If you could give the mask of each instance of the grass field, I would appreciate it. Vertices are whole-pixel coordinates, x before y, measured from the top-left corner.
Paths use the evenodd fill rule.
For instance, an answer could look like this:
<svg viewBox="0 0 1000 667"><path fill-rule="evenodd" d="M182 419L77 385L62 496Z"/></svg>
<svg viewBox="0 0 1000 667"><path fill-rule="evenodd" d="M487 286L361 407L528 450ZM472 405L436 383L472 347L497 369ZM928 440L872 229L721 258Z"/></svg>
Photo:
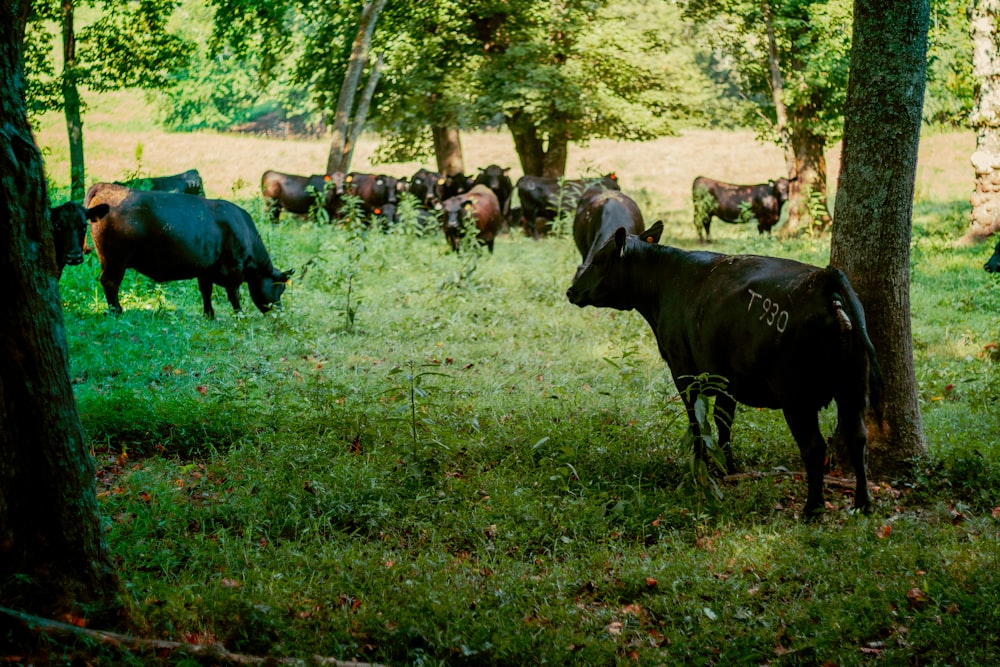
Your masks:
<svg viewBox="0 0 1000 667"><path fill-rule="evenodd" d="M205 321L194 282L156 284L130 273L123 285L123 316L107 317L94 259L67 269L61 283L73 381L84 425L95 453L109 540L143 635L201 643L222 642L231 650L257 655L350 658L402 665L642 664L647 665L980 665L1000 663L1000 463L1000 369L994 347L1000 335L1000 290L982 268L989 249L952 247L966 225L974 137L965 133L926 136L921 147L913 246L913 317L919 394L930 455L909 480L880 480L872 516L849 514L850 494L828 487L829 512L815 525L798 521L806 487L798 471L798 452L779 413L740 408L733 435L741 468L765 474L721 484L721 500L693 478L680 403L649 328L637 314L574 308L563 295L579 259L571 239L502 235L492 256L448 253L441 235L352 230L292 221L276 227L264 222L256 184L263 169L319 173L325 163L326 143L157 132L133 97L108 95L87 116L88 180L113 180L136 168L136 145L143 145L141 167L154 175L198 167L210 196L232 198L253 212L276 265L298 271L277 314L233 313L217 293L218 320ZM757 182L781 173L779 150L755 143L751 133L694 131L648 143L597 142L570 150L570 173L615 171L650 220L666 220L665 243L694 246L688 187L698 173L738 182ZM780 255L825 265L828 241L760 238L751 226L719 226L715 250ZM492 163L518 168L509 140L504 134L463 135L467 170ZM57 193L66 187L65 135L58 118L46 120L38 134ZM85 650L97 664L118 664L123 658L105 647L50 646L53 665ZM394 175L410 175L418 164L375 166ZM356 169L368 170L369 141L358 150ZM131 655L134 664L158 662L157 656ZM163 661L189 665L178 652Z"/></svg>

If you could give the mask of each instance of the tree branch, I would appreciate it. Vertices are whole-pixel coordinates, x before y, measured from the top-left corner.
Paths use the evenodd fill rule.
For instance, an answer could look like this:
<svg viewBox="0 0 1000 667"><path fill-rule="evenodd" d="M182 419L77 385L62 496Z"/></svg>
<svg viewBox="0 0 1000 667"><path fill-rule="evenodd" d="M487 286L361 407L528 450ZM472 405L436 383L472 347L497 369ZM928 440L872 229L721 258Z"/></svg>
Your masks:
<svg viewBox="0 0 1000 667"><path fill-rule="evenodd" d="M28 614L1 606L0 612L18 621L31 631L43 632L48 635L61 636L85 637L104 645L126 650L181 651L194 657L207 658L226 664L235 665L291 665L296 666L317 665L339 667L384 667L375 663L364 663L350 660L346 661L320 656L313 656L307 659L264 657L233 653L229 651L220 643L206 645L133 637L121 634L84 628Z"/></svg>

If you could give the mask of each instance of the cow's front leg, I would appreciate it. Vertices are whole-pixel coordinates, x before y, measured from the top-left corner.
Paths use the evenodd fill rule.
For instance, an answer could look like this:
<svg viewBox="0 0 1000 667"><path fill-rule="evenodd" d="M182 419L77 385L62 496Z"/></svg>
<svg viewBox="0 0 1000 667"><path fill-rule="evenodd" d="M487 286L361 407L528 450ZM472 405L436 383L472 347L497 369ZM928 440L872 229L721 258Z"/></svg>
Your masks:
<svg viewBox="0 0 1000 667"><path fill-rule="evenodd" d="M823 476L826 448L826 443L819 428L818 413L811 408L790 408L784 410L785 419L798 445L806 471L807 485L807 498L803 513L805 520L813 519L825 510L823 491Z"/></svg>
<svg viewBox="0 0 1000 667"><path fill-rule="evenodd" d="M227 297L235 312L239 312L241 308L239 289L240 289L240 284L238 283L234 285L229 285L225 286Z"/></svg>
<svg viewBox="0 0 1000 667"><path fill-rule="evenodd" d="M214 285L212 279L205 277L198 277L198 282L199 288L203 301L203 310L206 317L210 319L215 319L215 312L211 302Z"/></svg>

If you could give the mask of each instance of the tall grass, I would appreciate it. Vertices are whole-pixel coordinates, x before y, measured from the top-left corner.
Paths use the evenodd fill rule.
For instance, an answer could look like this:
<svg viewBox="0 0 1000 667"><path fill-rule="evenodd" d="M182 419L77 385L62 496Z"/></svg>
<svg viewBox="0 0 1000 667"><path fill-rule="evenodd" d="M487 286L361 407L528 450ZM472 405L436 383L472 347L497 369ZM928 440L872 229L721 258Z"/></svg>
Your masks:
<svg viewBox="0 0 1000 667"><path fill-rule="evenodd" d="M61 285L74 385L82 418L100 468L98 482L111 546L140 621L151 636L224 643L232 650L262 655L354 657L394 664L715 664L724 665L991 664L999 660L1000 586L997 582L1000 376L994 350L1000 322L1000 290L982 268L985 249L952 247L965 224L965 206L925 161L913 241L913 317L920 400L930 455L911 480L882 480L872 517L851 515L848 492L829 488L830 511L820 524L804 525L796 518L806 495L802 477L771 474L723 484L716 502L692 488L682 407L648 326L636 313L571 307L564 295L579 258L570 238L531 240L512 232L470 269L466 255L449 252L442 237L373 231L359 232L301 221L267 224L253 193L236 200L253 212L277 267L298 270L277 313L232 313L218 293L218 319L205 321L194 281L156 285L130 272L122 288L123 316L106 316L94 258L66 270ZM779 413L739 407L734 430L736 461L747 471L801 470L798 453ZM634 189L649 220L666 219L665 242L693 248L696 236L681 188L664 186L671 156L651 157L647 168L632 164ZM752 227L719 224L715 250L780 255L825 265L826 239L784 241L758 236ZM694 134L688 155L712 144L749 155L758 150L743 134Z"/></svg>

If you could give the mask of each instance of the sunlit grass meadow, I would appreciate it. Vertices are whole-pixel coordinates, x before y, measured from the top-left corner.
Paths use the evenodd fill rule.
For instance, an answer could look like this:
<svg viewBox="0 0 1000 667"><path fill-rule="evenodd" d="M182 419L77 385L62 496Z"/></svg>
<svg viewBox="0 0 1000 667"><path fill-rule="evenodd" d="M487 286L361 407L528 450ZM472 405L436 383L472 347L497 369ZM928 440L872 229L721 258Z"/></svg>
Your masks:
<svg viewBox="0 0 1000 667"><path fill-rule="evenodd" d="M994 346L1000 337L1000 289L982 267L990 249L954 247L966 224L971 135L927 135L921 151L913 242L913 320L920 398L930 455L911 480L881 480L873 516L853 516L846 491L828 487L829 512L815 525L798 520L806 485L799 475L770 474L721 484L721 500L693 481L681 405L648 326L636 313L575 308L563 295L580 257L567 236L533 241L516 232L499 238L494 255L448 252L440 233L360 232L293 219L275 227L264 221L256 184L264 168L314 174L324 167L326 142L163 134L141 119L143 107L126 96L96 105L86 123L90 181L116 179L137 167L135 147L143 144L141 167L156 175L198 167L211 196L232 198L253 213L277 267L297 269L279 312L263 316L249 304L236 316L218 291L216 321L205 321L194 281L157 285L130 272L122 288L123 316L107 316L95 257L65 271L61 284L73 382L81 416L99 466L97 482L111 546L144 635L201 643L221 641L231 650L256 655L350 658L392 664L986 665L1000 662L1000 517L1000 372ZM754 143L752 133L695 132L644 144L597 143L572 149L570 173L618 171L624 190L640 202L648 221L664 219L667 243L695 247L688 188L698 173L738 182L759 182L781 172L780 151ZM801 470L797 450L779 413L740 408L734 434L738 462L745 471ZM825 265L828 239L782 241L716 222L714 250L787 256ZM519 170L506 134L464 135L467 171L493 162ZM64 132L55 117L39 131L58 201L66 182ZM400 177L416 170L410 164L373 167ZM357 169L368 170L372 143L359 147ZM116 664L107 649L93 648L94 659ZM830 153L831 181L836 179L836 150Z"/></svg>

